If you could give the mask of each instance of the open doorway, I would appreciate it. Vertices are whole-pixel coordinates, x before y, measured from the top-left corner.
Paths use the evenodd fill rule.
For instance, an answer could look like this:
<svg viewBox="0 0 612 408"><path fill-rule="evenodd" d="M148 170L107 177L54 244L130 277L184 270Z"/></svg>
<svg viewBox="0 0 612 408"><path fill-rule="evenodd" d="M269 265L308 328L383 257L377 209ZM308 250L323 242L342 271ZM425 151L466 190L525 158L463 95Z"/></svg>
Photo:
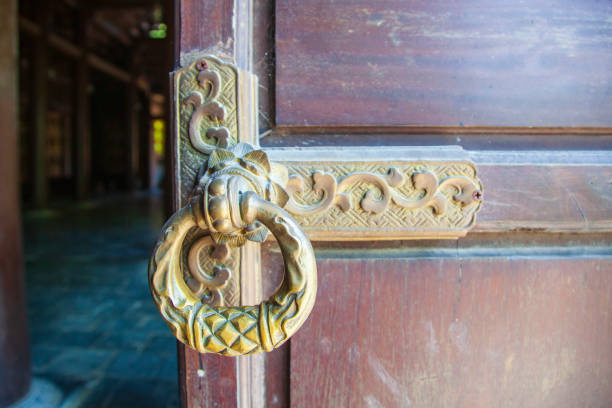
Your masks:
<svg viewBox="0 0 612 408"><path fill-rule="evenodd" d="M32 399L45 400L45 406L146 407L178 406L176 341L159 318L149 294L146 271L150 248L164 220L164 192L168 122L168 72L172 70L172 2L157 0L131 0L127 1L19 0L18 9L19 180L23 215L24 256L33 379L29 394L17 406L30 406Z"/></svg>

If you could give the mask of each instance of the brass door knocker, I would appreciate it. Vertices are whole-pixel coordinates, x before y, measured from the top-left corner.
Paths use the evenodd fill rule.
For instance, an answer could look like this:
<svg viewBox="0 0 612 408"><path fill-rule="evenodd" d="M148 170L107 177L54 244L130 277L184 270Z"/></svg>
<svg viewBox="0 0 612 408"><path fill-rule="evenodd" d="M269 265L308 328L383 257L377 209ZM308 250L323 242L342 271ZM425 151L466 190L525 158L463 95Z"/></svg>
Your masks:
<svg viewBox="0 0 612 408"><path fill-rule="evenodd" d="M349 147L333 150L321 148L257 149L257 82L255 76L215 57L205 56L174 73L175 113L175 154L179 161L174 176L177 181L177 207L182 206L165 224L149 262L149 283L154 300L168 325L179 340L200 352L234 356L269 351L283 344L304 324L314 305L317 286L317 269L310 239L333 240L456 238L464 236L473 225L482 201L482 187L474 165L461 147L397 147L392 149ZM269 232L275 237L284 259L285 274L281 285L271 297L257 305L241 305L240 299L250 281L243 276L260 274L259 267L240 251L248 241L264 242Z"/></svg>
<svg viewBox="0 0 612 408"><path fill-rule="evenodd" d="M223 149L213 150L201 175L190 202L168 220L156 245L149 266L149 279L153 297L166 321L178 339L202 353L209 352L232 356L273 350L295 333L307 318L314 304L317 285L317 272L313 249L307 237L295 220L282 207L288 202L288 196L281 185L274 181L267 155L245 143L239 143L229 150ZM269 229L278 242L284 259L285 275L282 284L273 296L256 306L231 307L207 304L205 300L212 300L210 296L203 299L195 295L184 279L182 249L187 234L196 227L207 234L215 244L233 247L241 246L248 240L259 242L265 240ZM222 273L224 269L217 268L215 275Z"/></svg>

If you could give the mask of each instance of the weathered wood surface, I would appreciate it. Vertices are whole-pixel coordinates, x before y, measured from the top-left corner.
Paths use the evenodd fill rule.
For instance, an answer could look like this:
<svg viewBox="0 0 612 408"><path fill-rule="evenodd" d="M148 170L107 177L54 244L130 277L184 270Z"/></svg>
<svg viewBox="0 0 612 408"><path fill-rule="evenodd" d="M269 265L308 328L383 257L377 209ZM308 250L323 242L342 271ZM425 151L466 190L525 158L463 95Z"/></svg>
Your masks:
<svg viewBox="0 0 612 408"><path fill-rule="evenodd" d="M290 406L290 345L291 339L279 348L273 350L265 355L266 378L265 381L265 401L267 408L282 408ZM272 295L283 279L283 260L278 247L275 242L268 241L262 245L261 259L262 283L263 298L267 298Z"/></svg>
<svg viewBox="0 0 612 408"><path fill-rule="evenodd" d="M175 67L185 66L196 58L207 54L234 61L237 66L248 71L252 71L253 46L251 37L254 19L252 14L251 3L246 1L236 2L232 0L184 0L179 3L177 9L177 47L174 62ZM238 360L211 355L201 355L179 344L179 357L181 392L181 405L185 407L216 406L261 406L264 395L263 357L244 357ZM240 289L239 298L248 305L258 303L249 297L258 291L253 286L258 283L257 275L259 271L255 267L250 275L237 278ZM252 248L247 251L241 251L241 261L253 261L257 248ZM242 141L252 142L257 129L253 126L253 134L245 135ZM241 114L246 123L253 123L245 109ZM186 164L174 162L174 175L178 174L177 167ZM175 203L182 205L175 186ZM180 180L174 180L176 185L180 185ZM179 137L176 129L174 137ZM173 150L173 160L177 157ZM244 285L249 291L242 290Z"/></svg>
<svg viewBox="0 0 612 408"><path fill-rule="evenodd" d="M268 2L254 1L253 70L260 75L261 130L273 129L262 144L272 146L417 145L460 144L470 149L533 150L529 160L515 161L485 154L474 158L484 185L485 202L474 233L461 240L427 243L416 241L360 243L315 243L319 260L320 287L314 313L292 342L265 356L266 404L270 406L390 406L428 406L606 406L612 404L612 373L610 301L612 288L609 247L612 228L612 164L609 159L571 154L564 159L544 157L547 150L581 149L610 150L610 99L606 97L612 56L607 47L610 7L607 3L565 1L502 4L479 1L468 5L391 1L376 2L350 1L329 5L317 0L277 1L275 18ZM237 58L239 66L248 66L245 21L235 26L234 1L184 0L179 4L177 67L205 52ZM254 378L241 380L237 360L201 355L181 347L183 406L240 406L245 387L255 384ZM263 293L268 296L281 281L282 260L269 241L262 253ZM277 43L269 37L275 25Z"/></svg>
<svg viewBox="0 0 612 408"><path fill-rule="evenodd" d="M205 53L231 57L234 57L234 44L235 38L233 26L234 0L222 0L218 1L210 0L185 0L180 2L177 18L178 36L178 48L176 57L177 65L184 65L196 56Z"/></svg>
<svg viewBox="0 0 612 408"><path fill-rule="evenodd" d="M468 150L551 150L555 151L566 150L612 150L612 128L498 128L494 127L480 128L440 128L403 126L403 127L321 127L276 128L262 135L261 145L265 147L283 147L296 146L305 147L328 146L434 146L459 145Z"/></svg>
<svg viewBox="0 0 612 408"><path fill-rule="evenodd" d="M199 56L212 55L235 62L237 66L248 71L252 71L253 47L252 37L254 16L249 1L236 2L232 0L186 0L180 2L178 14L178 28L176 66L183 66L187 65Z"/></svg>
<svg viewBox="0 0 612 408"><path fill-rule="evenodd" d="M610 43L612 3L599 1L543 0L527 2L483 1L449 3L445 2L391 0L377 1L357 0L331 3L321 0L285 0L276 2L276 120L278 125L386 125L491 126L611 126L612 100L609 95L612 54Z"/></svg>
<svg viewBox="0 0 612 408"><path fill-rule="evenodd" d="M179 371L181 406L190 408L211 407L237 407L237 392L236 361L232 358L224 358L214 355L205 355L201 354L179 343Z"/></svg>
<svg viewBox="0 0 612 408"><path fill-rule="evenodd" d="M20 398L27 392L30 382L30 356L23 270L21 222L19 203L18 151L17 74L17 2L8 0L0 8L0 174L2 178L0 184L0 376L0 406L6 406Z"/></svg>
<svg viewBox="0 0 612 408"><path fill-rule="evenodd" d="M35 43L33 54L32 102L33 126L32 142L29 146L32 150L31 170L32 178L32 197L35 206L40 207L45 206L48 198L48 183L46 147L48 94L48 65L49 61L48 54L47 34L49 33L48 26L50 11L50 3L45 1L38 1L36 14L39 27L44 27L41 31L41 36Z"/></svg>
<svg viewBox="0 0 612 408"><path fill-rule="evenodd" d="M280 347L265 355L265 360L266 372L265 391L266 397L265 399L266 407L273 408L284 408L290 406L290 351L290 341Z"/></svg>
<svg viewBox="0 0 612 408"><path fill-rule="evenodd" d="M478 216L474 232L536 231L553 232L612 232L612 165L590 166L553 165L549 166L527 165L490 165L478 165L479 174L484 186L484 204Z"/></svg>
<svg viewBox="0 0 612 408"><path fill-rule="evenodd" d="M612 405L612 321L610 317L612 285L610 257L587 259L565 259L553 256L537 257L535 251L533 256L510 259L510 255L485 258L452 257L438 258L431 255L417 258L383 259L384 253L375 254L376 259L319 259L320 282L316 305L308 322L291 340L291 407L330 406L371 407L375 406L394 407L419 406L434 407L548 407L605 406Z"/></svg>

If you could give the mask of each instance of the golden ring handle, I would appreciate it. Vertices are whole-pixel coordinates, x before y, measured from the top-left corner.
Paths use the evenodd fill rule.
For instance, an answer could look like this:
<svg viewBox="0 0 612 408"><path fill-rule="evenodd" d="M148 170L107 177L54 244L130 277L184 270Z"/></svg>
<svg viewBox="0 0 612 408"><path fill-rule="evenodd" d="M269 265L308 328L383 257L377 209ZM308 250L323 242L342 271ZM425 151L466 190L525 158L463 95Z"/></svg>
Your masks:
<svg viewBox="0 0 612 408"><path fill-rule="evenodd" d="M209 209L210 201L207 194L197 196L187 205L174 214L163 227L162 233L156 244L149 263L149 283L154 300L167 323L178 339L201 353L214 353L230 356L250 354L271 350L281 345L299 329L311 312L316 297L317 273L314 252L308 239L296 221L282 207L261 198L254 191L240 192L231 210L240 212L241 222L254 226L257 220L270 230L278 242L284 259L285 274L282 284L270 298L256 306L214 306L206 304L190 290L184 279L182 255L183 242L190 230L197 227L215 233L210 217L215 217L215 209Z"/></svg>

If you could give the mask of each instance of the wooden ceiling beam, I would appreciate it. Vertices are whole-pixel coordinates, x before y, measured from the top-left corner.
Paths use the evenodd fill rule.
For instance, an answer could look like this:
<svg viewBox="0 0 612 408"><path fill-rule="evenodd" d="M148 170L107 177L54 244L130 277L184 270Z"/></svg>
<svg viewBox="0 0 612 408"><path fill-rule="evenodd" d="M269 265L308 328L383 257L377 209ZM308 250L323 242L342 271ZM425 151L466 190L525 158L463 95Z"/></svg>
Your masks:
<svg viewBox="0 0 612 408"><path fill-rule="evenodd" d="M156 1L152 0L98 0L94 1L87 2L81 5L93 10L108 9L122 9L145 8L150 7L156 4Z"/></svg>
<svg viewBox="0 0 612 408"><path fill-rule="evenodd" d="M146 92L150 92L150 84L141 78L136 78L128 71L101 57L88 52L87 60L90 66L118 80L128 83L134 81L140 90ZM56 34L49 34L48 39L49 46L50 46L71 58L80 58L83 54L82 48L76 45ZM40 36L42 31L36 23L23 17L19 17L19 28L22 32L36 37Z"/></svg>
<svg viewBox="0 0 612 408"><path fill-rule="evenodd" d="M133 42L132 37L115 24L99 16L97 16L92 19L92 21L95 25L111 37L117 40L122 44L126 46L131 46Z"/></svg>

